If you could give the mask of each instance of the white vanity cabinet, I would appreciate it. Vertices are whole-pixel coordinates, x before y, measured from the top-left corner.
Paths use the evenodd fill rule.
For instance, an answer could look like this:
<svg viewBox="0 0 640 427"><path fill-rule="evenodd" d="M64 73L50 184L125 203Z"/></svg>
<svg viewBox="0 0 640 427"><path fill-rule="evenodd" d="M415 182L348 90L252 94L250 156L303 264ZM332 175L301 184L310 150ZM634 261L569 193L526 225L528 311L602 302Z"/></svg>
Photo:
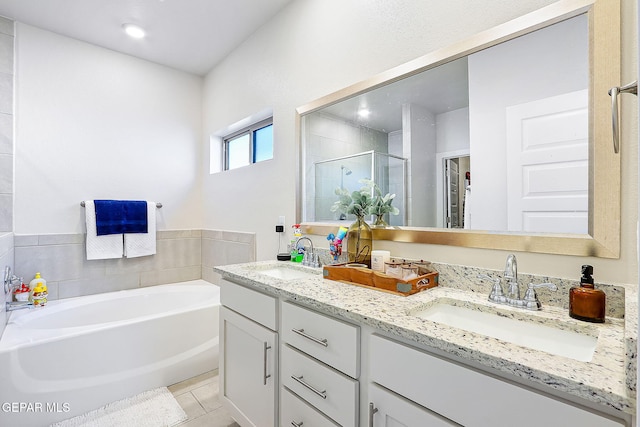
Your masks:
<svg viewBox="0 0 640 427"><path fill-rule="evenodd" d="M277 424L278 356L278 335L276 331L277 317L277 299L224 280L221 285L220 334L220 367L219 372L221 401L232 416L241 426L272 427Z"/></svg>
<svg viewBox="0 0 640 427"><path fill-rule="evenodd" d="M359 327L313 311L288 302L281 302L281 372L282 394L287 396L288 400L283 397L281 408L281 426L304 425L327 425L313 420L318 415L326 416L339 425L345 427L357 427L359 410L360 331ZM318 412L299 413L295 419L289 418L287 405L293 399L299 399L297 406L306 403Z"/></svg>
<svg viewBox="0 0 640 427"><path fill-rule="evenodd" d="M622 427L624 422L606 417L474 370L389 339L373 334L370 340L369 354L371 387L369 399L375 408L385 406L375 400L378 385L427 409L422 419L426 420L438 413L437 422L420 424L411 423L406 425L456 425L452 422L469 427L500 427L579 426ZM384 421L376 422L377 412L373 416L374 426L388 425ZM400 410L390 418L403 415ZM395 409L384 409L388 412Z"/></svg>
<svg viewBox="0 0 640 427"><path fill-rule="evenodd" d="M629 427L630 419L624 415L609 415L581 405L488 372L480 367L474 368L442 353L435 354L426 346L393 336L364 322L358 324L305 307L298 302L272 296L251 288L223 280L221 284L220 359L220 400L242 427L309 427L424 427L473 426L510 427L566 426Z"/></svg>
<svg viewBox="0 0 640 427"><path fill-rule="evenodd" d="M399 395L375 384L369 386L369 406L368 410L369 422L368 427L416 427L420 426L439 427L450 427L459 425L436 414L419 405L418 405Z"/></svg>

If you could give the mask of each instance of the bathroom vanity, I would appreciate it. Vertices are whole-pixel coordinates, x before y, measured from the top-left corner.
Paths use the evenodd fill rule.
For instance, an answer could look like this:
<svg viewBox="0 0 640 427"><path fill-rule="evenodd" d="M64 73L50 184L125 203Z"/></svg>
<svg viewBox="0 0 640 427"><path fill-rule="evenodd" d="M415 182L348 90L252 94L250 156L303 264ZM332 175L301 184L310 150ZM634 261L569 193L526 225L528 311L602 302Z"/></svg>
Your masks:
<svg viewBox="0 0 640 427"><path fill-rule="evenodd" d="M609 317L605 324L593 325L571 319L566 310L548 304L536 313L489 303L486 294L448 287L446 283L408 298L323 279L321 270L269 261L216 267L221 276L220 395L223 403L241 426L442 426L462 425L467 426L630 426L635 412L635 382L626 377L636 373L627 369L636 357L629 349L636 341L634 325L625 325L625 319ZM456 326L428 316L429 311L443 305L511 320L524 329L536 325L560 331L557 339L550 335L550 348L539 349L533 337L517 344L509 338L497 339L489 332L477 332L463 324ZM626 288L625 308L630 315L638 308L634 291ZM577 352L563 353L574 339L586 339Z"/></svg>

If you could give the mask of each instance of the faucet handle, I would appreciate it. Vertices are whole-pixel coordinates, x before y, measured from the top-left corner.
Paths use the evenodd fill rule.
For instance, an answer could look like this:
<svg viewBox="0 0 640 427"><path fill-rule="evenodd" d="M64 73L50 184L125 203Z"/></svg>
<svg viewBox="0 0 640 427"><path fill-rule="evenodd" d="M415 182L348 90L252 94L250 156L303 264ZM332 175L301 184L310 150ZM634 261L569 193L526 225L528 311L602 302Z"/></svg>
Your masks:
<svg viewBox="0 0 640 427"><path fill-rule="evenodd" d="M525 293L524 302L524 308L531 310L540 310L542 306L537 296L535 289L544 287L552 290L553 291L557 291L557 286L552 283L541 283L539 284L529 283L528 287Z"/></svg>
<svg viewBox="0 0 640 427"><path fill-rule="evenodd" d="M317 268L321 267L320 257L319 254L312 254L312 265L310 266Z"/></svg>
<svg viewBox="0 0 640 427"><path fill-rule="evenodd" d="M501 303L501 304L506 302L506 297L504 294L501 284L501 278L493 278L485 274L481 274L476 277L487 280L493 282L492 288L490 293L488 299L496 303Z"/></svg>

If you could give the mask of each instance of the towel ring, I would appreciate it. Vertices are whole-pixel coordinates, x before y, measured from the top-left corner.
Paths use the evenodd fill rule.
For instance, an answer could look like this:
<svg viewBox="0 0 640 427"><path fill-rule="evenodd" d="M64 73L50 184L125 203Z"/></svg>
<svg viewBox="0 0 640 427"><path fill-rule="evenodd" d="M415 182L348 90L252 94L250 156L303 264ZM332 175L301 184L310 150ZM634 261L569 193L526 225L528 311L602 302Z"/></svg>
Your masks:
<svg viewBox="0 0 640 427"><path fill-rule="evenodd" d="M156 204L156 208L158 208L158 209L163 207L162 203L158 202ZM85 201L81 201L80 204L80 206L85 207Z"/></svg>

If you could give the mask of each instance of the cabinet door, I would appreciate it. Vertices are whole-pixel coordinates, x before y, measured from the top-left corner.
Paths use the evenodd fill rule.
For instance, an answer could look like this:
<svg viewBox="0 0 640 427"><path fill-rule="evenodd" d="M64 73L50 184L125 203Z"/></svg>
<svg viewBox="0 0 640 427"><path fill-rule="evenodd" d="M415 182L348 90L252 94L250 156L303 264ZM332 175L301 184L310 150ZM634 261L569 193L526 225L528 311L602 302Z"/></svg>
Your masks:
<svg viewBox="0 0 640 427"><path fill-rule="evenodd" d="M276 425L276 410L278 343L276 333L223 306L220 312L220 388L221 400L234 419L242 426L272 427Z"/></svg>
<svg viewBox="0 0 640 427"><path fill-rule="evenodd" d="M436 414L390 391L376 385L369 386L369 427L450 427L459 425Z"/></svg>
<svg viewBox="0 0 640 427"><path fill-rule="evenodd" d="M376 383L467 427L508 427L573 426L622 427L622 420L612 419L562 401L547 395L515 385L422 351L374 334L370 341L370 379ZM391 357L403 363L389 363Z"/></svg>

